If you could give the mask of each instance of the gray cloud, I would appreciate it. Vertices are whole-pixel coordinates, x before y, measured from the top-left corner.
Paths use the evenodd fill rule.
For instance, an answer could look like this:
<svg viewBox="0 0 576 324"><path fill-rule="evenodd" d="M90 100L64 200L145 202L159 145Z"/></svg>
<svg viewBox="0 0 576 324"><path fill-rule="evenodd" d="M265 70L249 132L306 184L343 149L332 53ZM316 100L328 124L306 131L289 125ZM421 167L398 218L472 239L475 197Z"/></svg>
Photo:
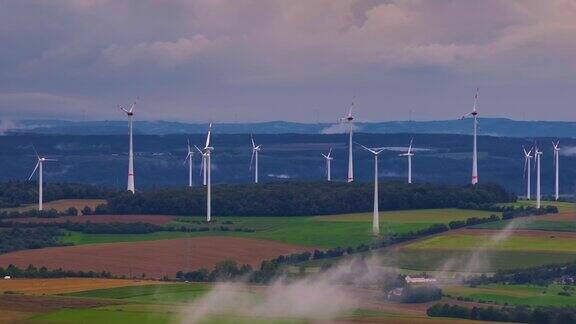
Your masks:
<svg viewBox="0 0 576 324"><path fill-rule="evenodd" d="M249 121L279 119L309 121L317 110L323 121L332 121L340 115L354 94L360 98L358 113L362 120L406 119L410 108L418 119L454 118L469 108L474 87L481 87L481 109L482 114L533 119L574 119L574 114L566 107L573 102L576 42L573 36L576 31L576 1L558 0L412 1L315 0L311 1L204 0L160 2L151 0L59 0L44 2L22 0L0 2L0 108L4 117L21 118L26 116L78 118L86 113L91 119L120 118L113 106L139 95L143 98L139 118L154 119Z"/></svg>

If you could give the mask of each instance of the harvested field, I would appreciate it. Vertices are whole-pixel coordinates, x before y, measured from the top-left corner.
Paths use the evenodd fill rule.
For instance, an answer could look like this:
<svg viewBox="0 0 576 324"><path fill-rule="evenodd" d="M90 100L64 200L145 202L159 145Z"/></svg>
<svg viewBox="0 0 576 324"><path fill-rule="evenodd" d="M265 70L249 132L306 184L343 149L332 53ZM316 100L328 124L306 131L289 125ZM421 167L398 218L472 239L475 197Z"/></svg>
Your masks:
<svg viewBox="0 0 576 324"><path fill-rule="evenodd" d="M86 216L67 216L55 218L40 218L32 217L20 218L6 219L5 222L30 223L63 223L67 222L80 223L84 223L88 222L95 223L112 223L116 222L121 223L138 223L136 222L148 223L158 225L164 225L176 219L176 216L160 215L90 215Z"/></svg>
<svg viewBox="0 0 576 324"><path fill-rule="evenodd" d="M514 236L531 237L539 237L562 238L571 238L576 239L576 233L570 232L557 232L551 231L529 230L512 230L510 234ZM500 230L482 229L463 229L457 232L451 233L450 232L444 235L464 235L487 236L495 236L502 232Z"/></svg>
<svg viewBox="0 0 576 324"><path fill-rule="evenodd" d="M155 241L115 243L46 248L34 250L26 250L0 255L0 266L6 266L12 264L25 268L30 264L40 267L44 266L50 269L61 268L69 270L100 271L108 271L116 275L139 277L143 274L148 278L174 277L177 271L183 270L188 271L201 268L211 269L217 262L229 259L234 260L240 264L249 264L255 267L259 266L261 261L296 252L310 251L314 249L280 243L267 240L233 237L196 237Z"/></svg>
<svg viewBox="0 0 576 324"><path fill-rule="evenodd" d="M466 230L462 230L426 238L403 245L401 248L427 250L470 250L481 249L487 251L558 252L576 254L576 233L568 232L561 232L530 230L517 230L511 231L504 236L500 230L464 229Z"/></svg>
<svg viewBox="0 0 576 324"><path fill-rule="evenodd" d="M56 278L54 279L22 279L0 280L0 293L8 292L12 292L20 294L33 295L50 295L70 293L80 292L88 290L116 288L119 287L159 284L162 282L137 280L106 279L92 278Z"/></svg>
<svg viewBox="0 0 576 324"><path fill-rule="evenodd" d="M62 199L48 202L44 202L44 210L53 209L62 212L66 211L69 207L74 207L79 210L80 210L87 206L93 209L99 205L106 204L106 200L100 199ZM6 208L1 210L10 211L24 211L38 208L38 204L31 204L23 206L14 208Z"/></svg>
<svg viewBox="0 0 576 324"><path fill-rule="evenodd" d="M563 213L554 214L548 215L536 216L532 216L531 219L537 220L558 221L576 221L576 213L574 212L565 212Z"/></svg>

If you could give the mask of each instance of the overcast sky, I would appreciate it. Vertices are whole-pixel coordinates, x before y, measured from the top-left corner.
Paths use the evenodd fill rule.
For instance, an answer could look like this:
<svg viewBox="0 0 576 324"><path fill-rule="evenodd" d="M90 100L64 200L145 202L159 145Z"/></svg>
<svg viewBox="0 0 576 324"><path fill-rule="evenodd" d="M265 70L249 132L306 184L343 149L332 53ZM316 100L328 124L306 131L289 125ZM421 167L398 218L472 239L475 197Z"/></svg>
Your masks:
<svg viewBox="0 0 576 324"><path fill-rule="evenodd" d="M0 0L0 118L123 119L115 105L141 97L136 118L145 120L214 121L253 121L282 120L310 122L335 120L345 112L354 95L357 99L357 115L360 121L378 121L408 119L410 109L414 120L453 119L471 110L475 88L480 87L480 111L483 116L500 116L518 119L576 120L576 0L387 1L365 0L164 0Z"/></svg>

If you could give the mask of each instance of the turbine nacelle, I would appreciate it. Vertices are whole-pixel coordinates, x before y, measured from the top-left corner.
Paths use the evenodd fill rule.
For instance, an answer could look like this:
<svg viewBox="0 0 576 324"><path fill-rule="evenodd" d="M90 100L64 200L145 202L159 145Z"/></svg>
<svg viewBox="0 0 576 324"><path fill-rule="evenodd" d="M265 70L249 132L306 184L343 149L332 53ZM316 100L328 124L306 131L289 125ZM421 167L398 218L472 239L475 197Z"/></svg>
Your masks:
<svg viewBox="0 0 576 324"><path fill-rule="evenodd" d="M125 112L127 115L128 116L132 116L134 115L134 111L137 101L137 100L132 103L133 104L127 105L118 105L118 108Z"/></svg>
<svg viewBox="0 0 576 324"><path fill-rule="evenodd" d="M363 145L359 143L355 142L356 144L361 146L364 149L370 152L376 156L383 152L386 149L382 148L370 148Z"/></svg>
<svg viewBox="0 0 576 324"><path fill-rule="evenodd" d="M556 143L552 142L553 148L555 152L560 151L559 144L559 139Z"/></svg>

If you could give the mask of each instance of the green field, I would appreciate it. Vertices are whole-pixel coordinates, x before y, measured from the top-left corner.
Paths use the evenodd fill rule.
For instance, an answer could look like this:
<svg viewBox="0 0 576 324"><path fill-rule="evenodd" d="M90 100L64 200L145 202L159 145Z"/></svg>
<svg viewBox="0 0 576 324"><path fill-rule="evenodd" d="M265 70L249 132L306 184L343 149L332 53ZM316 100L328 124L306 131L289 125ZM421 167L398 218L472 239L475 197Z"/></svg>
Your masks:
<svg viewBox="0 0 576 324"><path fill-rule="evenodd" d="M406 245L406 249L435 250L472 250L480 248L493 251L509 251L532 252L555 252L576 253L576 238L560 237L554 235L533 237L529 236L512 235L497 241L492 241L494 236L484 235L451 234L432 237Z"/></svg>
<svg viewBox="0 0 576 324"><path fill-rule="evenodd" d="M27 322L34 323L42 323L75 324L79 323L88 324L98 324L102 323L113 324L129 324L133 323L138 324L168 324L181 323L185 316L183 307L152 307L149 305L129 305L111 306L88 309L66 309L38 316L32 318ZM268 323L291 324L309 323L303 319L275 318L264 318L220 315L221 316L213 315L194 323L207 324L225 323L236 324L263 324Z"/></svg>
<svg viewBox="0 0 576 324"><path fill-rule="evenodd" d="M372 213L359 213L342 215L307 217L222 217L218 220L234 222L228 227L235 228L246 228L255 229L252 233L229 231L217 231L185 233L181 232L160 232L148 234L88 234L73 232L62 238L63 242L78 245L87 244L144 241L188 237L224 235L268 239L296 245L326 248L356 246L373 242L374 237L370 234ZM424 229L436 223L448 223L454 220L464 220L471 217L488 217L492 212L452 209L436 209L434 210L421 210L382 212L380 217L381 231L383 235L394 233L404 233ZM185 226L192 226L189 221L201 221L202 217L184 217L179 221L174 221L169 224L176 227Z"/></svg>
<svg viewBox="0 0 576 324"><path fill-rule="evenodd" d="M191 283L185 284L148 285L138 286L129 286L116 288L93 290L67 294L67 296L91 298L119 299L125 301L144 303L174 303L189 302L203 295L210 290L210 286L206 284Z"/></svg>
<svg viewBox="0 0 576 324"><path fill-rule="evenodd" d="M477 254L482 263L474 266L474 269L468 269L469 264L475 253L471 251L439 250L422 250L403 250L396 252L391 252L381 253L383 265L408 270L432 272L447 267L447 271L459 271L474 270L480 272L492 272L498 270L509 270L513 269L534 267L548 264L561 263L576 262L576 253L554 253L532 252L487 251Z"/></svg>
<svg viewBox="0 0 576 324"><path fill-rule="evenodd" d="M65 294L70 297L114 299L124 302L126 304L99 307L86 309L65 309L33 317L26 322L33 323L85 323L89 324L94 323L178 323L186 318L185 312L190 302L208 292L212 286L205 284L167 284L165 285L154 285L136 286L94 290ZM302 318L254 317L221 314L223 315L209 315L198 323L241 323L277 323L281 324L304 323L310 323L310 320ZM418 319L419 321L426 320L427 317L397 312L386 312L364 309L351 309L341 316L346 319L368 318L373 319L399 318L409 320ZM258 298L256 294L246 291L247 296Z"/></svg>
<svg viewBox="0 0 576 324"><path fill-rule="evenodd" d="M554 306L558 307L567 306L576 306L576 297L573 291L568 291L574 296L562 296L557 294L563 291L562 286L554 284L547 287L531 285L513 285L491 284L473 288L457 286L443 287L444 293L450 295L454 298L459 296L471 298L476 301L487 301L500 304L532 306Z"/></svg>

